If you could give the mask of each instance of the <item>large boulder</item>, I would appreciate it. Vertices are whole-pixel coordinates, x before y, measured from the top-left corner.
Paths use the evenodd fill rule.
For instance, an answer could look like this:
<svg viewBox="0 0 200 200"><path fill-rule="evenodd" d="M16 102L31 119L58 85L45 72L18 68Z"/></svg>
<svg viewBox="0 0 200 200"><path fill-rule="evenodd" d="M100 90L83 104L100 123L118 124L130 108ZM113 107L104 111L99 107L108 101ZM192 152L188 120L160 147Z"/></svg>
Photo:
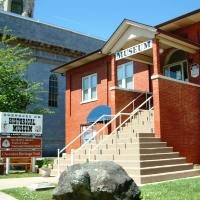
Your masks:
<svg viewBox="0 0 200 200"><path fill-rule="evenodd" d="M115 163L111 161L104 161L100 162L88 163L82 164L78 164L71 166L62 173L59 179L58 185L53 194L53 199L58 200L140 200L140 191L135 183L132 178L130 178L126 172L122 167Z"/></svg>

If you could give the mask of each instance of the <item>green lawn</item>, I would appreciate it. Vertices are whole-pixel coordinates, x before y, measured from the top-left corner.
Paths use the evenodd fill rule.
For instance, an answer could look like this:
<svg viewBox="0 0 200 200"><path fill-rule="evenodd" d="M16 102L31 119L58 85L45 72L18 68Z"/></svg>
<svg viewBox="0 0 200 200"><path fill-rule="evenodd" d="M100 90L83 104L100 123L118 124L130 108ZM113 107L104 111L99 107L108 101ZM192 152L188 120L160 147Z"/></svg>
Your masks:
<svg viewBox="0 0 200 200"><path fill-rule="evenodd" d="M1 191L10 195L14 197L19 200L52 200L52 194L53 190L39 191L31 191L25 188L14 188L16 189L11 189L1 190Z"/></svg>
<svg viewBox="0 0 200 200"><path fill-rule="evenodd" d="M37 177L41 176L37 173L31 173L20 172L16 173L11 173L7 175L0 175L0 179L15 178L20 178L33 177Z"/></svg>
<svg viewBox="0 0 200 200"><path fill-rule="evenodd" d="M200 178L195 178L191 179L179 180L176 181L168 182L157 184L148 185L141 187L142 197L143 195L143 200L200 200Z"/></svg>
<svg viewBox="0 0 200 200"><path fill-rule="evenodd" d="M200 178L195 178L191 179L179 180L157 184L147 185L140 188L142 192L143 200L200 200ZM29 191L28 189L24 188L15 188L17 189L12 189L2 190L2 192L4 192L13 196L20 200L51 200L52 196L53 190L42 191L36 192Z"/></svg>

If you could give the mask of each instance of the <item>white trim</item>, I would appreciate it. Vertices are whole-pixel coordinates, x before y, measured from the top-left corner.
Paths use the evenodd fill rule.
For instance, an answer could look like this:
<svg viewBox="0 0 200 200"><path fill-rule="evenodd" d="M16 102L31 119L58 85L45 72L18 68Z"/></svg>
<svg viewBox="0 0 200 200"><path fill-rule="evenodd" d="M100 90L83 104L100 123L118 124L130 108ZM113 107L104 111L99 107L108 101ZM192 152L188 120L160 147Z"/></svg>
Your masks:
<svg viewBox="0 0 200 200"><path fill-rule="evenodd" d="M121 66L123 70L123 79L121 79L122 81L122 88L127 89L129 88L126 88L126 83L127 85L126 79L128 78L132 78L132 88L130 89L134 89L134 63L135 62L132 61L128 62L121 64L117 66L117 83L118 81L118 70ZM125 73L126 69L125 66L131 64L132 66L132 72L133 72L131 77L125 77Z"/></svg>
<svg viewBox="0 0 200 200"><path fill-rule="evenodd" d="M109 91L116 90L120 90L130 92L144 93L150 93L152 92L146 91L131 89L122 88L117 86L113 86L109 88Z"/></svg>
<svg viewBox="0 0 200 200"><path fill-rule="evenodd" d="M81 103L87 103L92 101L96 101L97 99L97 90L98 80L97 73L95 73L85 76L82 77L82 84L81 95L82 93L81 99ZM89 78L89 83L88 94L88 98L87 100L83 100L83 88L84 90L83 85L83 80L87 78ZM96 76L96 97L94 98L90 98L92 97L91 86L91 78L92 76Z"/></svg>
<svg viewBox="0 0 200 200"><path fill-rule="evenodd" d="M96 98L94 99L93 99L85 101L81 101L80 104L83 104L93 102L99 100Z"/></svg>
<svg viewBox="0 0 200 200"><path fill-rule="evenodd" d="M160 79L162 79L171 81L183 84L192 86L199 87L200 89L200 85L198 84L193 83L189 82L187 82L179 80L174 79L166 76L160 75L152 75L151 78L151 80Z"/></svg>

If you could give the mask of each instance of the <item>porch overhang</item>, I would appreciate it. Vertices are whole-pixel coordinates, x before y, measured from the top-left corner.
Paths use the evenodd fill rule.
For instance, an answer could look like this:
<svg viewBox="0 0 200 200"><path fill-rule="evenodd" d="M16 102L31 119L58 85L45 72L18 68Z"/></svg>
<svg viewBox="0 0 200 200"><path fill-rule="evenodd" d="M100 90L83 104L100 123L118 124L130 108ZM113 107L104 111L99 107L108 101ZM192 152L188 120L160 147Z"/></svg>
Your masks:
<svg viewBox="0 0 200 200"><path fill-rule="evenodd" d="M165 46L165 48L176 48L184 51L190 53L194 54L195 53L200 49L200 45L191 41L185 39L177 36L173 34L165 32L166 31L158 30L158 34L157 34L156 38L158 38L161 44Z"/></svg>
<svg viewBox="0 0 200 200"><path fill-rule="evenodd" d="M113 54L117 55L120 51L127 50L131 50L131 48L134 48L143 43L150 40L153 42L155 39L159 39L160 46L160 50L163 51L167 49L174 48L182 50L186 52L194 54L195 53L200 50L200 45L185 39L173 34L167 32L160 29L157 29L153 27L128 20L124 20L118 28L113 34L107 42L102 49L102 53L105 54ZM147 49L138 53L133 54L135 55L126 56L126 59L141 62L143 63L152 65L153 63L153 52L152 48L147 48Z"/></svg>

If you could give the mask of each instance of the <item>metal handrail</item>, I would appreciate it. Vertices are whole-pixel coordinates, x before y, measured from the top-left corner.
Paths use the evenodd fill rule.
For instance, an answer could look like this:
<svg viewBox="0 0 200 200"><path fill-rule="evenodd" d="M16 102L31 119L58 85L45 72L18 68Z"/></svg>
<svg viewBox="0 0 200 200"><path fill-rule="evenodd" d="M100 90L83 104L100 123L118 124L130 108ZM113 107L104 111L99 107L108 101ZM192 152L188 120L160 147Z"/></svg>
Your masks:
<svg viewBox="0 0 200 200"><path fill-rule="evenodd" d="M60 154L65 150L78 139L81 137L89 130L103 118L107 117L111 117L115 115L103 115L101 116L91 125L82 132L80 133L82 134L80 134L76 137L68 144L62 149L60 150L59 151Z"/></svg>
<svg viewBox="0 0 200 200"><path fill-rule="evenodd" d="M138 98L136 98L127 105L122 109L115 115L112 115L115 117L111 120L96 132L96 134L88 140L82 145L81 146L78 150L80 150L80 148L82 148L87 144L91 142L95 137L96 139L96 137L103 129L109 125L122 114L127 115L129 115L129 113L122 113L122 111L126 109L126 108L132 104L138 99L140 98L138 97L141 97L144 93L141 94L136 97ZM79 137L77 136L78 138L82 136L80 134Z"/></svg>
<svg viewBox="0 0 200 200"><path fill-rule="evenodd" d="M60 172L60 162L59 158L61 153L64 151L78 139L81 137L96 124L103 118L105 118L107 116L112 116L110 117L114 116L114 118L112 119L96 132L96 134L83 144L81 146L79 149L79 151L81 147L82 148L97 136L103 129L109 125L122 114L123 114L122 112L132 104L133 104L133 110L134 108L134 102L139 99L139 98L145 94L147 97L147 91L146 93L142 93L140 94L133 100L123 108L115 115L103 115L99 117L96 121L85 130L76 137L68 144L62 149L58 149L57 156L58 172L58 176ZM71 163L73 163L72 158L73 160L73 155L71 155ZM71 153L75 152L74 151L74 149L72 149ZM126 114L128 114L127 112Z"/></svg>
<svg viewBox="0 0 200 200"><path fill-rule="evenodd" d="M140 111L140 108L148 102L154 97L151 96L147 99L141 104L131 113L130 114L129 112L129 117L124 121L117 127L111 132L107 138L108 140L110 136L111 137L113 133L114 133L119 129L128 121L136 114ZM96 147L92 149L93 151L97 149L101 143L99 143L95 146ZM107 123L106 125L103 127L106 127ZM127 114L128 114L128 113L124 113Z"/></svg>

